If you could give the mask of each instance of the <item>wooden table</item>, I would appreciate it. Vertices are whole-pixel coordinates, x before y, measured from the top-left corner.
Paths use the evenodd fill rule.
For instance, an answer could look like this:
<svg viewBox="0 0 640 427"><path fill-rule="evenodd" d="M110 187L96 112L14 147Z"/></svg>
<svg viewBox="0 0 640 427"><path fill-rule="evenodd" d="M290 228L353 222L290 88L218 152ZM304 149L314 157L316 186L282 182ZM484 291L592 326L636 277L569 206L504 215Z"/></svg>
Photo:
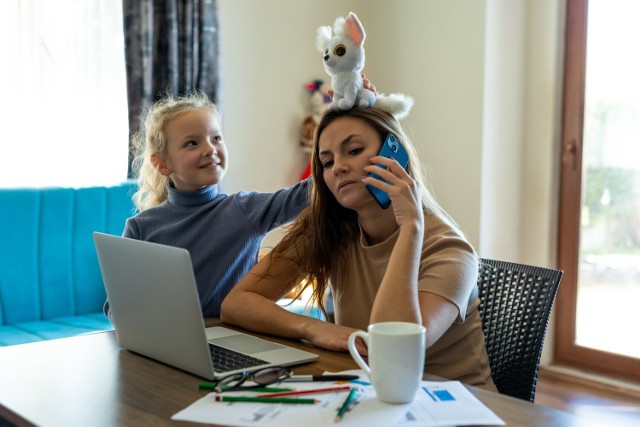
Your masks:
<svg viewBox="0 0 640 427"><path fill-rule="evenodd" d="M207 393L198 388L200 378L119 348L113 332L104 332L87 335L0 348L0 426L3 419L20 426L131 426L150 425L195 426L193 423L170 421L171 416ZM469 387L473 394L506 422L508 426L578 426L589 425L589 421L561 411L475 388ZM319 374L325 371L334 372L358 368L347 353L338 353L322 350L305 343L270 337L270 339L315 352L320 355L319 361L293 368L294 374ZM207 319L207 326L218 323L215 319Z"/></svg>

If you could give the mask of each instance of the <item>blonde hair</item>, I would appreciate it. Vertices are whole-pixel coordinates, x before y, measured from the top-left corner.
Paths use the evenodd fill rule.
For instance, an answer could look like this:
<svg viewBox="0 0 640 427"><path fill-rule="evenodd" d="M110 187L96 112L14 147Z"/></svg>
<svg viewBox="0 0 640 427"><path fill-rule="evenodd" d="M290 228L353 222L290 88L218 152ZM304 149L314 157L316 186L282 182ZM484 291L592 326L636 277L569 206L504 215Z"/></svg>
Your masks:
<svg viewBox="0 0 640 427"><path fill-rule="evenodd" d="M156 155L162 159L166 159L167 147L165 132L168 123L186 112L194 110L203 110L215 115L220 124L221 120L219 112L215 104L210 100L206 94L200 92L196 92L187 95L176 97L168 93L161 99L152 105L141 117L141 130L133 137L134 157L132 165L134 173L138 176L138 189L132 198L139 212L158 205L166 200L168 196L169 177L162 175L152 163L152 156Z"/></svg>
<svg viewBox="0 0 640 427"><path fill-rule="evenodd" d="M407 172L422 188L422 207L426 213L438 215L455 226L454 222L439 205L425 179L423 167L412 143L395 118L390 114L379 108L354 108L347 110L328 111L322 117L315 131L314 136L311 161L313 181L309 205L291 226L287 234L273 250L273 255L288 258L293 252L297 267L296 283L306 283L299 292L300 294L309 286L314 286L310 302L318 305L326 316L324 297L328 285L332 263L336 261L336 256L344 257L346 253L345 248L352 242L357 241L360 232L356 212L340 205L324 182L322 164L319 158L318 140L325 128L337 119L345 116L360 119L375 129L379 136L381 145L388 133L393 133L407 151L409 159Z"/></svg>

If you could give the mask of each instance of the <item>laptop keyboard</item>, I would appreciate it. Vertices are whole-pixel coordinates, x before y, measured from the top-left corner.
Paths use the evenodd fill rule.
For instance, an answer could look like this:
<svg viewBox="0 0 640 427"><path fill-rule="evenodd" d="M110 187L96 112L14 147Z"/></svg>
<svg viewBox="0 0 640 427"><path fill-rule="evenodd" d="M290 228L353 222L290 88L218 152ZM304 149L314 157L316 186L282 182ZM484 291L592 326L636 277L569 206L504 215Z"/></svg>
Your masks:
<svg viewBox="0 0 640 427"><path fill-rule="evenodd" d="M208 343L215 372L225 372L240 369L244 369L262 365L270 363L269 362L240 353L223 347Z"/></svg>

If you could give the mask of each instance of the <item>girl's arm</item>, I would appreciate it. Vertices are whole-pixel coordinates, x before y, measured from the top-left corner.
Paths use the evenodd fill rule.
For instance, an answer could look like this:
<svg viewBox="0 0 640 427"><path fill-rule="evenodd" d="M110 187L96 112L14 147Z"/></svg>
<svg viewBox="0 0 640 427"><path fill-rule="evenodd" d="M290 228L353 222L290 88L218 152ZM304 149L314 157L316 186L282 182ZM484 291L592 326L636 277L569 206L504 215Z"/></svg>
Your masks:
<svg viewBox="0 0 640 427"><path fill-rule="evenodd" d="M221 320L225 323L233 324L249 330L283 337L308 340L316 346L332 350L347 350L347 343L348 337L355 329L337 325L314 318L289 312L275 303L296 285L296 268L292 262L282 257L269 254L260 261L233 289L224 300L221 307Z"/></svg>
<svg viewBox="0 0 640 427"><path fill-rule="evenodd" d="M247 217L248 221L261 233L266 233L277 227L293 221L308 204L309 198L309 189L311 185L311 177L288 188L281 189L271 193L265 193L253 192L243 196L236 196L235 201Z"/></svg>

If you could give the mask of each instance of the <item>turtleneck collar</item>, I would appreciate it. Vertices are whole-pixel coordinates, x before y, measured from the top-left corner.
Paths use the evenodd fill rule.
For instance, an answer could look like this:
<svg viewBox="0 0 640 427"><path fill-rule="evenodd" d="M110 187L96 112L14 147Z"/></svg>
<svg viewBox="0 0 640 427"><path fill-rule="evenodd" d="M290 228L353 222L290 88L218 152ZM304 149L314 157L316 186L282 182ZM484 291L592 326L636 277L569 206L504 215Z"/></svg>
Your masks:
<svg viewBox="0 0 640 427"><path fill-rule="evenodd" d="M177 189L172 185L168 185L168 201L173 204L180 206L196 206L204 204L215 199L218 195L218 185L210 185L195 191L181 191Z"/></svg>

